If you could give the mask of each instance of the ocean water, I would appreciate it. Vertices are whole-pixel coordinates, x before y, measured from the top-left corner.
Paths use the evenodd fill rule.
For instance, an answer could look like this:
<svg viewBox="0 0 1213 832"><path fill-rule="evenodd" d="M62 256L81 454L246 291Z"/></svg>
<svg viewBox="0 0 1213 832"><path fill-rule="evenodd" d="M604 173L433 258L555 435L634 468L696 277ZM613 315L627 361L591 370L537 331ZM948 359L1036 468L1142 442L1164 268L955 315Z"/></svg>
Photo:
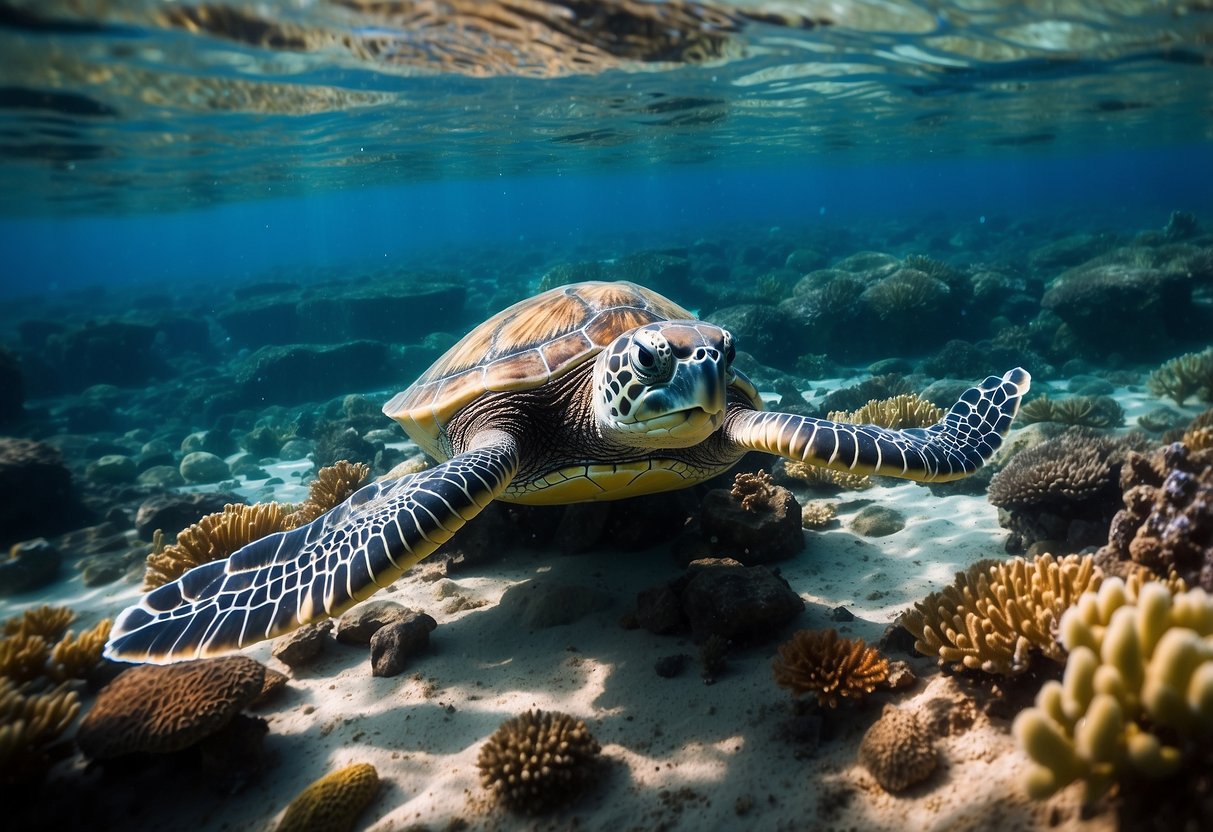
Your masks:
<svg viewBox="0 0 1213 832"><path fill-rule="evenodd" d="M1070 420L1150 450L1177 439L1213 404L1213 9L1208 2L893 2L392 2L317 0L257 4L0 0L0 546L60 553L43 578L0 573L0 619L47 601L72 604L88 626L133 604L156 528L148 503L185 492L300 503L316 470L343 457L365 463L377 478L420 453L378 409L481 321L542 289L593 278L638 281L734 333L742 367L771 406L820 416L910 389L946 408L966 384L1022 366L1033 374L1033 398L1084 398L1111 418ZM0 757L0 794L80 786L107 829L154 779L143 768L129 786L90 782L70 730L24 757ZM1001 518L1011 538L984 533L992 552L1092 551L1106 543L1111 515ZM949 498L997 523L981 474L967 486L890 498L930 514ZM1205 357L1205 374L1184 397L1160 389L1159 369L1178 356ZM245 795L235 815L209 814L205 823L255 829L273 815ZM537 511L509 546L550 551L554 526ZM286 765L266 781L275 806L316 772ZM647 538L667 549L684 521L669 501ZM221 474L186 473L185 457L215 455ZM769 686L767 653L741 653ZM172 813L157 805L134 825L160 826ZM1060 416L1032 434L1038 442L1067 427ZM737 819L726 814L697 816L708 829ZM845 515L862 498L830 492ZM78 690L86 713L99 681Z"/></svg>

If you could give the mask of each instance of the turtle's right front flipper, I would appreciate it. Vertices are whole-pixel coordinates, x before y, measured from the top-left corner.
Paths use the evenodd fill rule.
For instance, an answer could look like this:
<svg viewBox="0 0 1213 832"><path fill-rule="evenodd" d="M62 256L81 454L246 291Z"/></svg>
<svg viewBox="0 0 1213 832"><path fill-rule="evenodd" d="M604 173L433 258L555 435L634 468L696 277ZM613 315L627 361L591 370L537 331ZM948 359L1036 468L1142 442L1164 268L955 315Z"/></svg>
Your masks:
<svg viewBox="0 0 1213 832"><path fill-rule="evenodd" d="M164 664L223 653L286 633L308 623L339 614L387 585L446 541L508 486L519 465L515 442L503 434L493 434L492 441L409 478L368 484L326 515L293 531L273 534L245 546L225 560L203 564L151 592L118 616L103 654L109 659Z"/></svg>

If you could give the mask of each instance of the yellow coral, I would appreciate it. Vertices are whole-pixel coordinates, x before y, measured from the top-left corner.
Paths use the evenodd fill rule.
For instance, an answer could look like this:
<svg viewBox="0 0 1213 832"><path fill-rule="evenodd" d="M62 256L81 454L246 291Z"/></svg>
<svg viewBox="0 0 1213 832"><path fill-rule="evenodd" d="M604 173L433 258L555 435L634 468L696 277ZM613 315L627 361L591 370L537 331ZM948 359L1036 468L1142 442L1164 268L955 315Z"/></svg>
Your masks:
<svg viewBox="0 0 1213 832"><path fill-rule="evenodd" d="M836 517L837 509L833 504L822 501L814 501L806 504L802 509L802 527L809 529L819 529L824 527Z"/></svg>
<svg viewBox="0 0 1213 832"><path fill-rule="evenodd" d="M38 635L18 634L0 639L0 677L6 677L16 683L28 682L42 675L50 654L50 646L44 638Z"/></svg>
<svg viewBox="0 0 1213 832"><path fill-rule="evenodd" d="M0 676L0 781L8 781L22 777L28 778L44 764L46 747L59 737L78 714L80 706L77 694L65 685L41 694L26 694L11 680Z"/></svg>
<svg viewBox="0 0 1213 832"><path fill-rule="evenodd" d="M830 420L852 424L872 424L891 429L925 427L935 424L944 416L945 411L929 401L922 398L916 394L907 393L880 400L873 399L855 411L835 411L828 414Z"/></svg>
<svg viewBox="0 0 1213 832"><path fill-rule="evenodd" d="M177 541L148 556L143 589L149 590L175 580L196 566L228 557L242 547L269 534L283 530L283 512L276 502L255 505L227 504L223 511L207 515L178 534Z"/></svg>
<svg viewBox="0 0 1213 832"><path fill-rule="evenodd" d="M1177 404L1182 406L1189 397L1196 395L1204 401L1213 401L1213 347L1198 353L1188 353L1165 362L1147 377L1147 388L1156 396L1168 396Z"/></svg>
<svg viewBox="0 0 1213 832"><path fill-rule="evenodd" d="M59 639L75 619L75 614L70 608L45 605L27 610L20 616L5 620L2 630L5 636L20 635L33 635L40 636L50 643Z"/></svg>
<svg viewBox="0 0 1213 832"><path fill-rule="evenodd" d="M1103 576L1091 556L1072 555L1059 559L1045 553L1030 562L1018 557L1005 562L983 561L956 575L954 583L920 602L902 618L902 626L915 636L915 647L921 654L938 656L941 664L951 664L956 670L966 668L1007 675L1020 674L1028 668L1033 648L1054 661L1064 661L1064 652L1054 638L1058 620L1085 590L1098 588Z"/></svg>
<svg viewBox="0 0 1213 832"><path fill-rule="evenodd" d="M52 648L47 666L47 674L52 680L59 681L76 678L84 679L102 661L102 650L109 636L112 626L111 619L104 619L91 629L84 631L78 636L70 631Z"/></svg>
<svg viewBox="0 0 1213 832"><path fill-rule="evenodd" d="M792 460L784 460L784 472L786 476L803 481L810 487L824 487L837 488L845 490L862 490L872 486L872 481L868 476L839 471Z"/></svg>
<svg viewBox="0 0 1213 832"><path fill-rule="evenodd" d="M858 699L871 692L888 677L888 660L874 647L870 647L861 639L852 640L840 637L835 629L824 630L801 630L795 633L790 640L778 648L778 655L773 664L773 674L777 684L791 690L794 695L810 692L815 694L819 703L835 709L843 698Z"/></svg>
<svg viewBox="0 0 1213 832"><path fill-rule="evenodd" d="M361 812L370 804L378 790L380 782L374 766L364 763L351 765L326 775L310 784L289 804L277 828L277 832L348 832Z"/></svg>
<svg viewBox="0 0 1213 832"><path fill-rule="evenodd" d="M1097 590L1083 594L1061 620L1060 640L1070 652L1062 682L1047 681L1037 696L1035 706L1018 715L1012 731L1033 762L1025 778L1026 789L1033 798L1044 798L1075 780L1083 780L1088 800L1098 796L1128 772L1158 778L1177 771L1191 742L1206 741L1213 733L1213 597L1198 589L1175 593L1160 581L1143 583L1135 599L1131 587L1112 577Z"/></svg>
<svg viewBox="0 0 1213 832"><path fill-rule="evenodd" d="M364 464L342 460L320 469L309 487L309 498L294 512L284 517L283 529L292 529L311 522L346 500L366 480L370 473L370 467Z"/></svg>

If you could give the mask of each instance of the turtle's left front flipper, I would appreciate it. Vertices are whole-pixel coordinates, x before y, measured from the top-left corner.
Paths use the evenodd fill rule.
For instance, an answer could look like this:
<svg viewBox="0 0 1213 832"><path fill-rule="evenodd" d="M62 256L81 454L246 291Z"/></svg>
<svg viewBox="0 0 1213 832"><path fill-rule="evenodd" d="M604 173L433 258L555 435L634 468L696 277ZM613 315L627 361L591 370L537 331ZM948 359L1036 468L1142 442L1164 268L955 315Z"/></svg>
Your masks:
<svg viewBox="0 0 1213 832"><path fill-rule="evenodd" d="M264 537L238 550L230 558L203 564L153 591L118 616L103 655L114 660L163 664L220 654L289 632L306 624L340 613L384 587L440 546L506 488L517 470L519 456L514 441L497 433L477 448L408 478L372 483L358 490L346 502L304 527Z"/></svg>
<svg viewBox="0 0 1213 832"><path fill-rule="evenodd" d="M864 474L877 474L927 482L943 482L967 476L982 467L997 452L1030 386L1030 375L1022 368L1014 368L1001 377L991 376L965 392L938 423L929 427L895 430L869 425L853 425L783 413L740 410L730 412L724 428L729 439L737 445L836 470Z"/></svg>

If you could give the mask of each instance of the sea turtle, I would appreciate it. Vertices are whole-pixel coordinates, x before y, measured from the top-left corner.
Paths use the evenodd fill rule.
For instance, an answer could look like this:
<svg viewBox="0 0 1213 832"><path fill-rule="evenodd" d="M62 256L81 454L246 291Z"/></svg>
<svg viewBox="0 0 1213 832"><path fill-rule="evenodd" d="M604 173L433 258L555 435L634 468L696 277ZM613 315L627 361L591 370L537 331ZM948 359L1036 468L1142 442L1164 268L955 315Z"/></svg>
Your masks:
<svg viewBox="0 0 1213 832"><path fill-rule="evenodd" d="M936 482L960 478L979 469L999 447L1030 384L1029 374L1020 367L968 389L937 424L924 429L891 430L766 411L755 387L734 365L734 336L650 290L628 282L589 282L552 289L508 308L472 330L408 388L387 402L383 411L440 464L409 477L368 483L335 509L306 526L255 541L224 560L203 564L149 593L119 616L104 651L108 658L159 664L217 654L270 638L343 611L386 586L449 539L492 500L546 505L621 498L692 486L732 467L748 450L762 451L834 469Z"/></svg>

